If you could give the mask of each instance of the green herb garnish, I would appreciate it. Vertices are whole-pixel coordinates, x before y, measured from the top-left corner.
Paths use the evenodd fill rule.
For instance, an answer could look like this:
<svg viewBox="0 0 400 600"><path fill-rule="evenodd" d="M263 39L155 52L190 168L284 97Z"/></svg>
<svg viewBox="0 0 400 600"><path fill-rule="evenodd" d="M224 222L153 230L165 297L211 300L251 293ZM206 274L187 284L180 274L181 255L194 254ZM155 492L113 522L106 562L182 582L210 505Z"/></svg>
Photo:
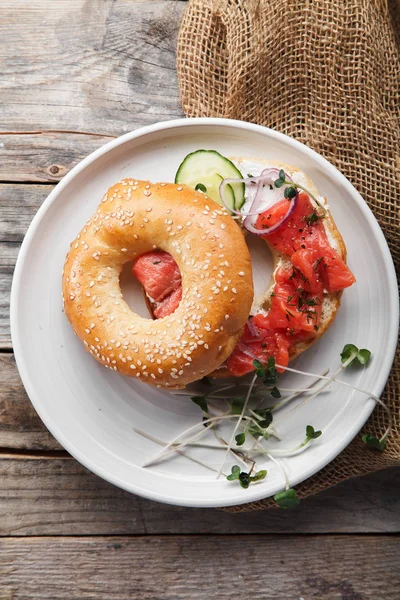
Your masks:
<svg viewBox="0 0 400 600"><path fill-rule="evenodd" d="M286 509L296 507L300 502L294 489L289 488L284 491L277 494L274 497L275 502L282 508Z"/></svg>
<svg viewBox="0 0 400 600"><path fill-rule="evenodd" d="M227 476L227 480L231 481L238 480L242 488L246 489L249 487L250 483L259 481L265 478L267 474L267 470L261 470L257 472L252 476L251 473L241 472L239 465L234 465L231 469L231 474Z"/></svg>
<svg viewBox="0 0 400 600"><path fill-rule="evenodd" d="M208 413L208 408L206 400L206 396L194 396L190 398L196 405L200 407L200 408L203 412Z"/></svg>
<svg viewBox="0 0 400 600"><path fill-rule="evenodd" d="M295 182L287 180L284 170L281 169L279 172L279 176L274 182L275 188L280 188L284 185L290 186L287 189L291 191L284 191L284 198L292 198L298 193L297 190L300 189L306 192L309 196L323 212L323 216L326 214L326 210L321 204L318 200L311 192L301 185ZM318 217L321 218L321 216Z"/></svg>
<svg viewBox="0 0 400 600"><path fill-rule="evenodd" d="M244 432L240 433L235 436L236 443L238 446L242 446L245 442L246 438L246 436Z"/></svg>
<svg viewBox="0 0 400 600"><path fill-rule="evenodd" d="M366 434L362 436L362 440L365 444L371 448L376 449L382 451L385 449L386 445L386 438L382 439L378 439L377 437L372 434Z"/></svg>
<svg viewBox="0 0 400 600"><path fill-rule="evenodd" d="M322 434L322 431L315 431L313 427L311 425L307 425L306 430L306 439L309 441L319 438Z"/></svg>
<svg viewBox="0 0 400 600"><path fill-rule="evenodd" d="M363 349L359 350L354 344L346 344L343 349L341 355L341 362L344 363L346 362L349 365L355 363L364 366L367 364L371 356L371 352L367 349Z"/></svg>

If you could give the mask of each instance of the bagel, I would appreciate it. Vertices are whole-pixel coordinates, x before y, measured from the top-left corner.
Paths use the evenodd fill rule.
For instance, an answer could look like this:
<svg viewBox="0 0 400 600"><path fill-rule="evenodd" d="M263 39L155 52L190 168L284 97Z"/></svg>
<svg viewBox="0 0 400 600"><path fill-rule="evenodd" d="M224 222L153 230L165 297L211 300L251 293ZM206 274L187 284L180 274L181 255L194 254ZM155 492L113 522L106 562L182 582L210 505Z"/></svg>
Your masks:
<svg viewBox="0 0 400 600"><path fill-rule="evenodd" d="M163 388L179 388L212 372L231 354L244 329L253 299L253 288L250 256L241 230L225 209L201 193L182 185L125 179L110 188L104 196L97 210L72 243L65 262L62 279L62 288L65 313L75 333L82 341L87 351L103 365L120 373ZM122 297L119 280L123 265L141 255L157 249L168 252L178 264L182 279L182 299L173 314L155 321L143 318L133 312Z"/></svg>
<svg viewBox="0 0 400 600"><path fill-rule="evenodd" d="M339 309L343 289L356 281L346 265L346 248L342 237L331 214L327 200L322 196L309 176L296 167L282 162L253 158L234 157L229 159L245 178L250 172L254 178L267 168L275 168L284 171L295 184L299 184L309 192L308 199L311 203L311 194L324 210L324 216L319 227L323 227L329 247L337 254L337 261L341 260L345 268L348 272L346 281L342 281L344 288L333 291L324 290L318 295L302 296L308 298L307 302L319 302L318 313L318 326L315 318L315 325L306 327L308 331L302 336L297 332L288 348L287 362L296 358L324 335L333 322ZM273 303L274 291L277 285L277 277L283 273L291 270L294 266L289 254L278 251L270 241L268 235L263 236L272 254L274 265L270 280L264 292L254 299L249 313L249 317L260 323L267 322ZM243 365L239 365L240 369L235 368L234 360L247 352L247 372L254 368L252 364L254 359L262 360L262 355L259 351L254 354L251 347L254 343L253 339L248 348L244 347L250 336L246 330L242 339L231 357L209 375L214 378L238 376ZM296 308L287 311L288 322L287 330L292 331L290 323L291 317L295 317ZM148 307L154 316L157 305L150 300ZM304 294L308 294L307 289L308 284L304 284ZM253 235L243 228L245 236ZM308 307L307 319L312 310ZM294 225L288 221L288 228ZM307 242L301 247L306 249ZM314 200L311 206L316 207ZM313 309L316 316L318 310ZM308 225L304 224L304 230Z"/></svg>
<svg viewBox="0 0 400 600"><path fill-rule="evenodd" d="M309 176L298 168L280 161L268 160L257 158L236 158L231 159L241 172L246 174L250 172L254 175L258 175L266 168L273 168L282 169L295 183L299 183L316 198L325 211L325 217L320 221L329 241L329 244L345 264L347 257L346 247L342 237L332 216L327 199L323 197ZM322 296L321 312L318 324L318 330L314 332L307 339L297 341L290 345L288 352L288 361L292 361L308 349L321 338L332 324L339 310L343 289L330 293L325 289ZM280 269L291 269L293 265L288 255L278 252L269 242L268 236L263 237L272 255L274 264L270 280L265 290L261 295L254 299L250 313L251 316L260 315L267 316L271 308L272 295L276 285L276 276ZM217 378L233 376L229 366L231 361L227 362L210 375ZM348 285L354 283L355 279L349 271L350 275Z"/></svg>

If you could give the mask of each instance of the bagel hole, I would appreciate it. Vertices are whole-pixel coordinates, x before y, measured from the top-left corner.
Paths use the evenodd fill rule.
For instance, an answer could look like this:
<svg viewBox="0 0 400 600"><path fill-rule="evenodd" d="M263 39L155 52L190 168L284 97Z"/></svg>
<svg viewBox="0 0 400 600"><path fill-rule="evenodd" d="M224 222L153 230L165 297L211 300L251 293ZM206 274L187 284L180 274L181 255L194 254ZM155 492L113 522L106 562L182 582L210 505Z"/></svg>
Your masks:
<svg viewBox="0 0 400 600"><path fill-rule="evenodd" d="M133 261L125 263L120 275L120 286L123 297L125 301L134 313L138 314L141 318L152 319L146 304L144 290L138 280L133 276L132 271Z"/></svg>
<svg viewBox="0 0 400 600"><path fill-rule="evenodd" d="M255 299L264 295L266 289L269 283L274 267L274 260L266 242L260 238L254 235L248 235L246 240L250 253L253 273L254 295Z"/></svg>

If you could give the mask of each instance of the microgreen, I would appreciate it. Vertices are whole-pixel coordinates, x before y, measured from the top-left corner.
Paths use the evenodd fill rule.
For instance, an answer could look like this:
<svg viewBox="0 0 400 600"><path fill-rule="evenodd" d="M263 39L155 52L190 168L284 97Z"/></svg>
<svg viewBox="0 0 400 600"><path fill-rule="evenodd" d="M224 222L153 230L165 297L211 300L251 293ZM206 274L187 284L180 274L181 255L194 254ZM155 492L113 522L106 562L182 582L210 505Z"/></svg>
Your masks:
<svg viewBox="0 0 400 600"><path fill-rule="evenodd" d="M204 193L208 192L207 191L207 189L205 185L201 183L198 183L195 187L195 191L200 191Z"/></svg>
<svg viewBox="0 0 400 600"><path fill-rule="evenodd" d="M204 413L208 413L208 408L206 400L206 396L194 396L190 398L196 405L200 407L200 408Z"/></svg>
<svg viewBox="0 0 400 600"><path fill-rule="evenodd" d="M364 366L367 364L371 356L371 352L366 349L359 349L353 344L346 344L343 349L341 355L341 362L343 363L347 362L348 365L353 364L358 364Z"/></svg>
<svg viewBox="0 0 400 600"><path fill-rule="evenodd" d="M267 430L270 425L271 425L273 418L271 410L267 409L263 411L253 411L258 415L262 417L262 420L258 421L257 423L253 423L249 428L249 433L256 439L262 437L266 440L269 439L269 434Z"/></svg>
<svg viewBox="0 0 400 600"><path fill-rule="evenodd" d="M231 469L231 474L227 476L227 480L231 481L239 479L239 477L241 470L239 466L238 465L234 465Z"/></svg>
<svg viewBox="0 0 400 600"><path fill-rule="evenodd" d="M298 193L298 189L302 190L308 194L308 195L316 204L323 212L323 215L318 215L318 218L320 218L326 214L326 210L321 204L315 196L307 189L303 186L295 182L286 179L286 174L282 168L279 172L279 177L274 181L274 185L276 188L280 188L285 185L290 186L284 190L284 197L289 199L294 198L297 193Z"/></svg>
<svg viewBox="0 0 400 600"><path fill-rule="evenodd" d="M255 473L253 476L249 473L243 472L238 465L234 465L231 469L231 474L226 477L227 480L232 481L238 480L242 488L246 489L249 487L250 483L259 481L265 478L267 474L267 470L261 470Z"/></svg>
<svg viewBox="0 0 400 600"><path fill-rule="evenodd" d="M235 397L232 402L231 405L231 411L232 415L240 415L243 409L245 398L243 397Z"/></svg>
<svg viewBox="0 0 400 600"><path fill-rule="evenodd" d="M266 372L264 380L265 385L275 385L277 382L277 373L275 365L275 360L273 356L270 356L268 359Z"/></svg>
<svg viewBox="0 0 400 600"><path fill-rule="evenodd" d="M372 434L366 434L362 436L362 441L368 446L374 449L376 449L382 451L385 449L386 445L386 438L383 438L379 439L375 436Z"/></svg>
<svg viewBox="0 0 400 600"><path fill-rule="evenodd" d="M270 356L267 361L253 360L254 371L250 382L245 380L230 385L213 383L206 377L202 381L205 385L212 386L201 395L192 395L183 391L176 391L176 395L187 395L203 412L202 419L167 443L146 434L141 434L164 446L163 450L144 463L145 468L177 453L217 473L217 477L224 475L229 481L238 480L242 488L247 489L251 483L265 478L266 470L256 471L256 458L261 455L275 463L284 472L286 490L275 496L275 500L280 507L289 508L299 503L295 490L290 487L289 475L284 466L277 458L296 455L304 451L323 434L321 430L315 430L312 425L307 425L303 441L295 447L281 446L269 446L266 442L272 435L280 441L279 422L301 406L310 401L330 386L333 382L353 389L372 399L384 409L388 416L388 425L381 439L370 433L362 435L363 442L372 449L383 451L392 427L392 416L389 407L379 398L373 394L337 377L350 364L367 365L371 355L369 350L359 348L353 344L346 344L341 353L341 365L328 377L329 368L319 375L295 369L286 365L276 364L274 356ZM306 389L280 388L285 397L271 405L271 398L281 398L281 393L276 386L278 369L316 378ZM218 472L214 467L194 457L185 454L185 449L196 447L225 450L225 457ZM315 300L310 293L299 287L292 299L296 302L297 295L300 294L302 312L311 313L307 307L315 306ZM275 411L303 393L307 393L306 397L289 411L277 416ZM235 465L228 476L223 469L229 454L234 455L242 466ZM218 427L224 423L234 425L229 441L219 435ZM209 436L209 432L213 433L218 443L211 444L198 438ZM232 396L233 389L239 390L237 396ZM215 402L218 398L225 400L222 404ZM312 389L319 381L323 384ZM266 407L261 406L264 401L268 402ZM250 440L248 447L244 448L244 444Z"/></svg>
<svg viewBox="0 0 400 600"><path fill-rule="evenodd" d="M275 502L282 508L286 509L296 507L300 502L294 489L289 488L284 491L277 494L274 497Z"/></svg>
<svg viewBox="0 0 400 600"><path fill-rule="evenodd" d="M249 478L251 482L254 482L259 481L265 478L267 474L267 470L261 470L257 472L256 472L254 476L250 476Z"/></svg>
<svg viewBox="0 0 400 600"><path fill-rule="evenodd" d="M291 200L292 199L297 195L297 191L295 187L292 186L290 187L285 188L284 193L284 197Z"/></svg>
<svg viewBox="0 0 400 600"><path fill-rule="evenodd" d="M254 425L249 428L249 433L256 439L261 438L261 437L268 441L269 437L269 433L261 428L257 425Z"/></svg>
<svg viewBox="0 0 400 600"><path fill-rule="evenodd" d="M322 431L315 431L313 427L311 425L307 425L306 430L306 439L309 441L316 439L322 435Z"/></svg>
<svg viewBox="0 0 400 600"><path fill-rule="evenodd" d="M254 360L253 365L255 369L257 377L262 378L265 385L268 386L274 386L271 391L271 395L276 398L280 398L280 393L278 389L275 385L277 382L277 372L275 366L275 360L273 356L269 356L266 365L263 366L259 360Z"/></svg>
<svg viewBox="0 0 400 600"><path fill-rule="evenodd" d="M246 439L246 434L244 432L237 434L235 437L236 442L237 446L241 446L245 443Z"/></svg>
<svg viewBox="0 0 400 600"><path fill-rule="evenodd" d="M285 172L282 170L280 170L279 173L279 177L274 182L275 187L278 188L283 187L281 186L285 185Z"/></svg>
<svg viewBox="0 0 400 600"><path fill-rule="evenodd" d="M260 377L264 377L265 375L265 371L261 362L260 361L255 359L254 361L253 359L253 365L256 371L257 376Z"/></svg>
<svg viewBox="0 0 400 600"><path fill-rule="evenodd" d="M254 411L254 413L260 417L261 417L261 420L265 422L265 421L269 422L264 426L267 427L271 424L273 420L273 416L271 410L272 409L259 409Z"/></svg>

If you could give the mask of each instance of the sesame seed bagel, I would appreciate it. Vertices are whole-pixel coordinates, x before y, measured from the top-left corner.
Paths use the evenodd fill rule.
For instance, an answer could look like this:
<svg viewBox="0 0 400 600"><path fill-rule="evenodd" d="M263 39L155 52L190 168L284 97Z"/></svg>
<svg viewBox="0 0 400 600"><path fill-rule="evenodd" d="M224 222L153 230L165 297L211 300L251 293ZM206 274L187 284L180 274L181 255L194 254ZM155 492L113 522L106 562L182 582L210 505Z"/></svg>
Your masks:
<svg viewBox="0 0 400 600"><path fill-rule="evenodd" d="M253 301L253 288L250 256L242 232L227 211L204 195L183 185L147 182L125 179L109 189L95 213L72 243L64 265L62 286L65 313L76 335L82 340L87 351L106 367L160 387L173 388L182 387L212 372L229 356L241 335ZM177 309L171 315L155 321L143 318L133 312L122 297L119 280L123 264L157 248L170 253L180 268L182 279L182 299Z"/></svg>

